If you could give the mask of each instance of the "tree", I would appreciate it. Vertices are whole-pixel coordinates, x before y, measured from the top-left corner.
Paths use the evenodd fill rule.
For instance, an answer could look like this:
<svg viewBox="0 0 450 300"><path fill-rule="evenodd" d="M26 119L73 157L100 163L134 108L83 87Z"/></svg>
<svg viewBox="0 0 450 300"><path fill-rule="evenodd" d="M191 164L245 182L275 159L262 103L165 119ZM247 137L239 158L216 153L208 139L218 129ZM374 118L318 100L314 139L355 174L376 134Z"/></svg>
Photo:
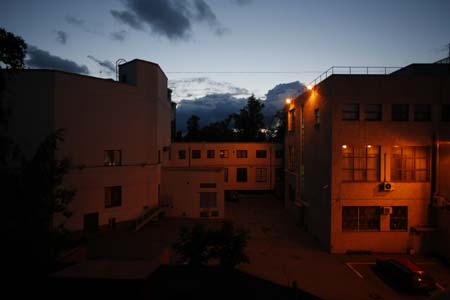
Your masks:
<svg viewBox="0 0 450 300"><path fill-rule="evenodd" d="M217 142L232 141L235 139L233 130L229 127L232 119L231 115L224 120L212 123L202 128L201 132L202 140L210 142Z"/></svg>
<svg viewBox="0 0 450 300"><path fill-rule="evenodd" d="M249 97L246 106L242 109L241 109L239 114L234 114L233 118L235 122L235 126L238 131L238 135L240 140L247 141L259 141L264 140L265 136L262 132L262 130L264 127L264 116L262 112L264 105L253 96Z"/></svg>
<svg viewBox="0 0 450 300"><path fill-rule="evenodd" d="M208 261L208 250L207 252L209 234L204 225L196 223L191 230L183 227L178 239L173 246L174 250L179 254L184 261L187 261L190 266L198 267L202 265Z"/></svg>
<svg viewBox="0 0 450 300"><path fill-rule="evenodd" d="M281 144L284 140L286 130L287 122L287 112L285 108L282 109L276 112L271 128L271 140L277 142L281 142Z"/></svg>
<svg viewBox="0 0 450 300"><path fill-rule="evenodd" d="M0 28L0 62L4 64L6 68L17 69L24 69L24 60L26 52L27 46L22 38L13 34L14 33L7 32L4 28Z"/></svg>
<svg viewBox="0 0 450 300"><path fill-rule="evenodd" d="M187 121L187 134L186 134L184 139L187 141L200 141L201 139L201 132L199 122L200 118L196 115L192 115Z"/></svg>

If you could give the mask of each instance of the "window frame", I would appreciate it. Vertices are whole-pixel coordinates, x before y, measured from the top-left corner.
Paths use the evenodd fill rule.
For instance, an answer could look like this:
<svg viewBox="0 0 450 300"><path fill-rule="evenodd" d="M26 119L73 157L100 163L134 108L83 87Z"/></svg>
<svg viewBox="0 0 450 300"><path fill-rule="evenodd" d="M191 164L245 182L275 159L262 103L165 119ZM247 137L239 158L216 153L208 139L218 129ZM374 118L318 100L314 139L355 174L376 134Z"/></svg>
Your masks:
<svg viewBox="0 0 450 300"><path fill-rule="evenodd" d="M208 149L207 152L207 158L210 159L214 159L215 157L215 150L213 149Z"/></svg>
<svg viewBox="0 0 450 300"><path fill-rule="evenodd" d="M381 104L371 103L369 104L365 104L364 107L364 120L367 121L371 122L374 121L382 121L383 119L383 105ZM372 109L370 108L374 108L377 107L377 109Z"/></svg>
<svg viewBox="0 0 450 300"><path fill-rule="evenodd" d="M240 159L247 158L248 158L248 150L242 149L237 149L236 152L236 158Z"/></svg>
<svg viewBox="0 0 450 300"><path fill-rule="evenodd" d="M104 165L109 167L120 166L122 165L122 150L120 149L107 149L109 150L104 150ZM118 161L116 161L116 158L118 158ZM115 155L118 154L118 156Z"/></svg>
<svg viewBox="0 0 450 300"><path fill-rule="evenodd" d="M409 117L410 111L410 105L405 103L396 103L391 105L391 120L397 122L408 122L410 119L410 115Z"/></svg>
<svg viewBox="0 0 450 300"><path fill-rule="evenodd" d="M347 103L343 103L341 112L342 114L342 121L359 121L360 119L360 104L358 103L353 102L349 102ZM351 107L352 106L357 109L350 109ZM354 115L354 117L348 117L352 115Z"/></svg>
<svg viewBox="0 0 450 300"><path fill-rule="evenodd" d="M256 150L255 154L256 158L263 158L263 159L267 158L267 150L263 149L258 149L260 150Z"/></svg>
<svg viewBox="0 0 450 300"><path fill-rule="evenodd" d="M431 164L430 160L431 156L431 151L429 146L405 146L401 147L393 147L391 154L391 181L396 182L429 182L431 178ZM425 168L416 168L418 160L425 160ZM418 180L417 177L420 177L416 174L419 172L425 172L425 180ZM419 156L418 158L417 155L418 149L425 150L425 157ZM408 154L404 154L405 150L413 150L413 155L408 157ZM400 160L400 168L396 167L395 160ZM408 165L408 160L412 162L412 168L405 167ZM400 151L400 154L395 153L395 151ZM408 173L412 173L411 174L408 179Z"/></svg>
<svg viewBox="0 0 450 300"><path fill-rule="evenodd" d="M267 177L268 173L268 172L267 168L255 168L255 181L258 183L267 183L268 179Z"/></svg>
<svg viewBox="0 0 450 300"><path fill-rule="evenodd" d="M107 186L109 187L104 187L104 207L107 208L121 207L122 205L122 186ZM120 197L116 198L118 194L119 196Z"/></svg>
<svg viewBox="0 0 450 300"><path fill-rule="evenodd" d="M380 146L348 146L347 144L346 148L341 149L342 164L342 168L343 175L342 182L375 182L380 181L381 165ZM369 168L369 160L371 160L374 159L376 164L376 168ZM373 172L374 170L376 174L376 178L369 180L369 172ZM351 167L347 167L346 163L346 159L351 160ZM377 153L373 154L370 154L369 151L377 148ZM356 179L358 173L363 175L361 180ZM360 155L362 149L365 154ZM351 150L350 154L345 152ZM364 167L355 167L361 165ZM349 172L351 176L347 176ZM351 177L351 180L346 178Z"/></svg>
<svg viewBox="0 0 450 300"><path fill-rule="evenodd" d="M342 232L381 232L381 210L379 206L342 206L341 215L341 228ZM347 212L347 215L344 211L356 210L356 217L353 212L353 217L346 220L345 215L352 217L352 214ZM375 216L370 216L361 212L365 210L369 211L371 210L375 212ZM376 225L375 227L369 228L370 225ZM352 226L344 226L348 223ZM356 226L354 225L356 221Z"/></svg>
<svg viewBox="0 0 450 300"><path fill-rule="evenodd" d="M236 168L236 182L241 183L247 183L248 181L248 169L246 168ZM240 171L244 173L240 174Z"/></svg>
<svg viewBox="0 0 450 300"><path fill-rule="evenodd" d="M201 159L201 153L202 151L198 149L194 149L192 150L191 151L191 159Z"/></svg>

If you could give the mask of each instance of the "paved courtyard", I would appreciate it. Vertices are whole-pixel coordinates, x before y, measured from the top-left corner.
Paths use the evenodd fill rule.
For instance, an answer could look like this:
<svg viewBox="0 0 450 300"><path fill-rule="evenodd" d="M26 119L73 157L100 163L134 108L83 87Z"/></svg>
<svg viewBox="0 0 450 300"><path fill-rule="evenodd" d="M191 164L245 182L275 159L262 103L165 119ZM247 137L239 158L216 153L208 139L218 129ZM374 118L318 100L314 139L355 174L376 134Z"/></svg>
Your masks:
<svg viewBox="0 0 450 300"><path fill-rule="evenodd" d="M431 295L411 295L399 293L384 283L372 270L375 259L374 255L332 255L324 252L310 234L299 229L295 223L295 219L285 211L280 201L268 195L244 195L239 202L226 203L226 216L236 223L250 230L251 237L248 247L248 253L250 257L250 264L243 265L239 268L250 273L278 283L287 285L296 280L300 288L325 299L426 299ZM439 283L441 288L448 288L450 284L450 271L432 258L417 257L413 259L419 263L423 263L425 267Z"/></svg>

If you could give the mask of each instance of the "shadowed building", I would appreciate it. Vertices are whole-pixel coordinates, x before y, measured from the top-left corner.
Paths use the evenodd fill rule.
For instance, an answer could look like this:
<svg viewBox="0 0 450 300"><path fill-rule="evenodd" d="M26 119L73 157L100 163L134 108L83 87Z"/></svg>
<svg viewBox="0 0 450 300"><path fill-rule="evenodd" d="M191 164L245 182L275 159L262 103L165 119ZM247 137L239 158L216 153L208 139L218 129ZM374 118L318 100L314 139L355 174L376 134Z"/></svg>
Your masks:
<svg viewBox="0 0 450 300"><path fill-rule="evenodd" d="M285 141L286 169L285 203L287 208L297 215L301 223L318 238L324 248L333 253L357 251L405 252L409 250L425 253L436 251L450 253L450 246L441 246L448 238L448 225L444 226L433 215L442 213L442 207L448 206L450 199L450 70L448 64L414 64L388 74L353 74L355 70L349 69L352 74L337 74L334 68L324 75L324 79L288 105L288 133Z"/></svg>

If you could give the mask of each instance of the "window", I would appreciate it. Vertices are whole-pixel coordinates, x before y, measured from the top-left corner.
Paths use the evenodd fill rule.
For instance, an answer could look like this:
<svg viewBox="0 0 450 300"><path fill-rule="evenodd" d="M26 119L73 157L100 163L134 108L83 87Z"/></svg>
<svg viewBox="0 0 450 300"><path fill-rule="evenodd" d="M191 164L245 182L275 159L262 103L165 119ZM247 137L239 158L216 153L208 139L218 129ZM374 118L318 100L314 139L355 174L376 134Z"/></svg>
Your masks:
<svg viewBox="0 0 450 300"><path fill-rule="evenodd" d="M342 209L342 231L380 231L380 211L379 207L375 206L363 206L359 207L355 206L344 206Z"/></svg>
<svg viewBox="0 0 450 300"><path fill-rule="evenodd" d="M392 121L408 121L409 119L409 105L407 104L393 104L392 107Z"/></svg>
<svg viewBox="0 0 450 300"><path fill-rule="evenodd" d="M365 107L365 111L364 113L366 122L367 121L381 121L382 119L382 105L380 104L366 104Z"/></svg>
<svg viewBox="0 0 450 300"><path fill-rule="evenodd" d="M215 150L207 150L207 158L215 158Z"/></svg>
<svg viewBox="0 0 450 300"><path fill-rule="evenodd" d="M236 181L239 182L247 182L247 168L237 168L236 171Z"/></svg>
<svg viewBox="0 0 450 300"><path fill-rule="evenodd" d="M267 156L267 151L265 150L256 150L256 158L266 158Z"/></svg>
<svg viewBox="0 0 450 300"><path fill-rule="evenodd" d="M342 109L342 120L359 120L359 104L355 103L344 103Z"/></svg>
<svg viewBox="0 0 450 300"><path fill-rule="evenodd" d="M247 158L247 150L237 150L236 153L236 157L239 158Z"/></svg>
<svg viewBox="0 0 450 300"><path fill-rule="evenodd" d="M215 192L200 192L200 208L216 208L217 206L217 193Z"/></svg>
<svg viewBox="0 0 450 300"><path fill-rule="evenodd" d="M275 153L275 158L279 159L283 158L283 150L276 150Z"/></svg>
<svg viewBox="0 0 450 300"><path fill-rule="evenodd" d="M192 159L200 159L201 157L201 150L192 150Z"/></svg>
<svg viewBox="0 0 450 300"><path fill-rule="evenodd" d="M288 131L294 131L295 129L295 109L291 109L293 110L289 110L288 115Z"/></svg>
<svg viewBox="0 0 450 300"><path fill-rule="evenodd" d="M186 159L186 150L179 150L178 153L178 157L181 161L182 160Z"/></svg>
<svg viewBox="0 0 450 300"><path fill-rule="evenodd" d="M228 182L229 173L229 169L228 168L224 168L224 182Z"/></svg>
<svg viewBox="0 0 450 300"><path fill-rule="evenodd" d="M289 145L288 148L288 168L289 170L293 170L295 166L295 154L294 147L293 145Z"/></svg>
<svg viewBox="0 0 450 300"><path fill-rule="evenodd" d="M121 201L122 187L120 186L113 186L109 187L104 187L105 193L105 208L117 207L121 206Z"/></svg>
<svg viewBox="0 0 450 300"><path fill-rule="evenodd" d="M267 168L257 168L255 169L256 173L255 175L256 181L257 182L267 182Z"/></svg>
<svg viewBox="0 0 450 300"><path fill-rule="evenodd" d="M398 230L407 231L408 227L408 207L406 206L396 206L392 207L392 213L390 216L390 230Z"/></svg>
<svg viewBox="0 0 450 300"><path fill-rule="evenodd" d="M442 112L442 116L441 116L442 121L447 122L449 122L450 120L450 104L442 104L442 108L441 106Z"/></svg>
<svg viewBox="0 0 450 300"><path fill-rule="evenodd" d="M343 181L351 182L362 181L379 181L380 166L379 146L362 146L356 147L344 145L342 146L343 168Z"/></svg>
<svg viewBox="0 0 450 300"><path fill-rule="evenodd" d="M229 156L229 150L222 150L224 149L220 150L219 154L220 158L228 158Z"/></svg>
<svg viewBox="0 0 450 300"><path fill-rule="evenodd" d="M200 188L216 188L216 183L200 183Z"/></svg>
<svg viewBox="0 0 450 300"><path fill-rule="evenodd" d="M429 163L430 152L428 147L418 146L414 147L393 147L391 166L391 181L429 181L429 175L430 161Z"/></svg>
<svg viewBox="0 0 450 300"><path fill-rule="evenodd" d="M414 107L414 121L431 121L431 105L429 104L415 104Z"/></svg>
<svg viewBox="0 0 450 300"><path fill-rule="evenodd" d="M315 121L315 125L316 127L320 126L320 109L315 109L314 112Z"/></svg>
<svg viewBox="0 0 450 300"><path fill-rule="evenodd" d="M104 153L104 162L105 166L120 166L121 164L121 150L105 150Z"/></svg>

